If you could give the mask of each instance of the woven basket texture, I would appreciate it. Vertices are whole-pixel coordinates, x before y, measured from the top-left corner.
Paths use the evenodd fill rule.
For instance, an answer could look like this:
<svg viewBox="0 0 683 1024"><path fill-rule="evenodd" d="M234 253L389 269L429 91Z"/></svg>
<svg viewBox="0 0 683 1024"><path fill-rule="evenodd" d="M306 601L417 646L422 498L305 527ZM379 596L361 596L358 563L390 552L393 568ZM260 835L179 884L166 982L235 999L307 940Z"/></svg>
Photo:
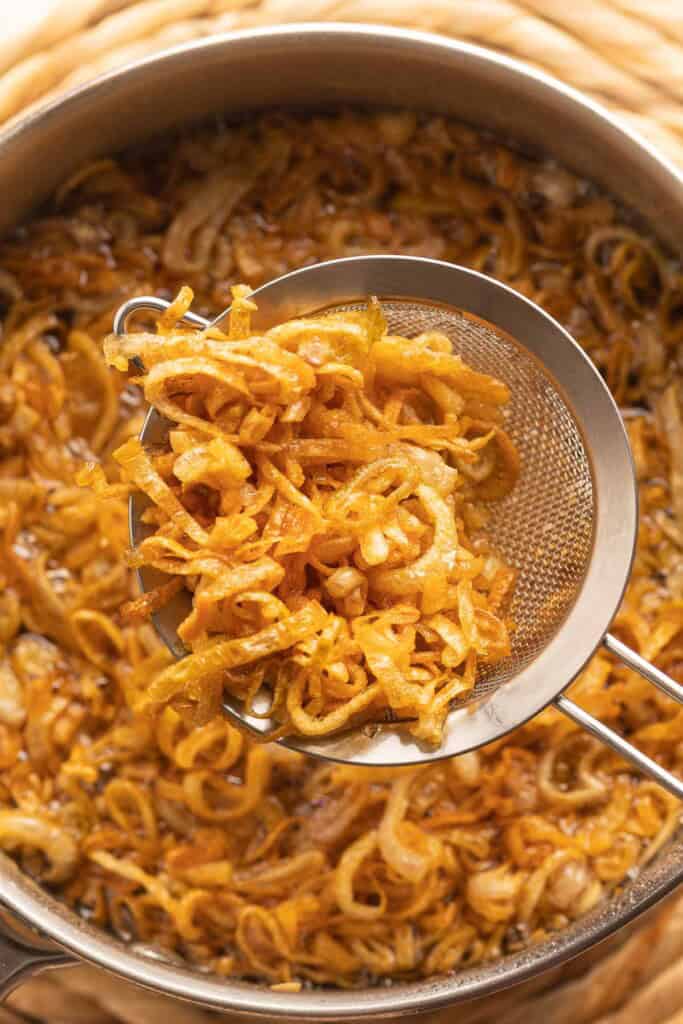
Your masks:
<svg viewBox="0 0 683 1024"><path fill-rule="evenodd" d="M46 12L25 24L20 33L0 35L0 123L11 120L67 90L112 69L186 41L241 28L293 22L330 20L389 24L430 30L488 46L529 62L595 97L675 162L683 166L683 0L420 0L419 5L409 0L142 0L53 0ZM514 990L452 1011L453 1024L668 1024L683 1024L683 897L673 897L624 942L617 942L607 956L602 948L563 969ZM92 968L84 966L50 972L25 983L0 1010L0 1024L158 1024L210 1024L218 1015L128 985Z"/></svg>

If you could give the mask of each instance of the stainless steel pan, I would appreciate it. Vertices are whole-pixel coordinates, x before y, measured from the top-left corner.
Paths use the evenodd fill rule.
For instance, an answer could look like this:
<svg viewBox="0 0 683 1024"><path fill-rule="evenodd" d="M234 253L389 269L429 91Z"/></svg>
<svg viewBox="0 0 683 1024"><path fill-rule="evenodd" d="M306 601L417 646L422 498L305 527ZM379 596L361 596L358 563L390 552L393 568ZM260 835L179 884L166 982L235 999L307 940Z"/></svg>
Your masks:
<svg viewBox="0 0 683 1024"><path fill-rule="evenodd" d="M572 90L513 61L478 48L420 33L351 25L277 27L194 43L123 69L73 93L0 134L0 230L23 218L84 160L113 151L168 128L215 113L241 113L271 106L326 107L342 104L410 107L447 113L552 156L600 184L642 214L662 240L675 248L683 235L683 178L641 141L617 126L607 113ZM432 1021L449 1004L487 995L562 963L618 930L669 892L683 877L683 845L673 844L616 896L566 930L524 952L491 964L437 979L353 992L305 991L297 994L272 992L266 987L215 979L141 949L125 945L86 924L24 876L11 861L0 857L0 996L33 972L83 959L147 987L235 1013L298 1020L394 1018L400 1014L428 1012Z"/></svg>

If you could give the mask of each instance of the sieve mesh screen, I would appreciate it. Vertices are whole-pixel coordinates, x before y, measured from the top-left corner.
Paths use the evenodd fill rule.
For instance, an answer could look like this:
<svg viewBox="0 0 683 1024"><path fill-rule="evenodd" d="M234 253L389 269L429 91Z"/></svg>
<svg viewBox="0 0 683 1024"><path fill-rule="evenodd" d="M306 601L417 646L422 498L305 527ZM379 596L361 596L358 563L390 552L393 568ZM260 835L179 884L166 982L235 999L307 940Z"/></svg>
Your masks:
<svg viewBox="0 0 683 1024"><path fill-rule="evenodd" d="M577 598L592 553L595 500L590 462L578 424L551 376L532 355L495 327L457 310L409 300L381 300L389 331L410 338L427 331L441 331L451 340L454 350L473 368L501 379L510 388L511 398L504 412L504 425L521 457L520 476L514 489L504 500L491 503L487 535L506 560L519 571L509 613L515 622L511 656L491 667L480 666L476 685L467 702L486 696L533 661L557 632ZM364 309L364 304L347 302L324 310Z"/></svg>

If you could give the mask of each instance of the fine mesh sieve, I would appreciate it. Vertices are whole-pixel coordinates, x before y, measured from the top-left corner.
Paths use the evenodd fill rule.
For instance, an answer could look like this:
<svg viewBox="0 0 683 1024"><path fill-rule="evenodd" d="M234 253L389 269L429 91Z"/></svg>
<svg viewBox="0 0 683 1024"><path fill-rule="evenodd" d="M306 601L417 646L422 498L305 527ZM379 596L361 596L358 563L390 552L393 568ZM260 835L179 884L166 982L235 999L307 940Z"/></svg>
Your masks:
<svg viewBox="0 0 683 1024"><path fill-rule="evenodd" d="M405 764L451 756L490 742L527 720L551 702L683 799L683 783L561 694L601 643L678 702L683 702L683 688L607 633L630 573L637 526L637 508L633 464L620 415L598 372L572 338L538 307L499 282L460 267L427 259L377 256L336 260L284 275L253 293L258 306L256 329L298 316L361 307L371 294L380 298L390 331L409 337L431 330L443 332L469 366L505 381L512 395L505 411L505 426L519 452L521 467L517 485L503 501L491 503L487 532L496 547L519 572L510 613L516 624L509 658L480 672L473 693L450 712L439 749L427 748L396 726L353 730L322 738L290 737L286 744L308 753L361 764ZM179 595L155 616L155 627L177 657L184 653L175 629L188 610L189 594ZM114 329L122 334L129 316L140 309L164 310L169 303L144 296L126 303L117 313ZM239 701L226 696L225 711L253 730L265 736L277 723L245 714ZM151 409L140 437L146 444L162 442L169 425ZM131 500L131 537L134 545L144 534L139 497ZM140 579L145 590L156 584L159 576L143 569ZM191 312L185 319L203 328L209 323ZM268 707L266 695L255 703L257 711ZM227 311L211 323L219 326Z"/></svg>
<svg viewBox="0 0 683 1024"><path fill-rule="evenodd" d="M590 462L580 429L557 384L537 359L499 329L458 309L406 299L381 302L389 332L409 338L434 330L447 335L457 353L474 369L500 379L510 387L510 400L504 411L504 425L519 453L521 465L519 480L511 493L501 501L489 502L487 532L494 546L519 571L509 612L516 626L511 636L512 656L491 666L480 666L475 687L460 705L474 702L510 680L536 657L560 627L580 590L593 545L594 492ZM365 308L357 304L340 304L325 312Z"/></svg>

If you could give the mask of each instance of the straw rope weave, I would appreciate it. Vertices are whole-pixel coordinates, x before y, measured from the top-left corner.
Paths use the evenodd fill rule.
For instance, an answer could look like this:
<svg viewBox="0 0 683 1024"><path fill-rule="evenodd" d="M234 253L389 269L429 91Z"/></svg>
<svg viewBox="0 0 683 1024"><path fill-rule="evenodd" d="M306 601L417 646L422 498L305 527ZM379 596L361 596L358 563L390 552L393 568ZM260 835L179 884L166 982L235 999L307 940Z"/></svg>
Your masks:
<svg viewBox="0 0 683 1024"><path fill-rule="evenodd" d="M0 38L0 121L10 118L29 106L110 69L184 41L235 28L309 20L367 21L419 27L490 45L524 59L595 95L674 159L683 162L683 2L675 0L429 0L416 5L410 0L161 0L55 0L49 14L20 37Z"/></svg>
<svg viewBox="0 0 683 1024"><path fill-rule="evenodd" d="M0 35L0 124L101 73L182 42L233 29L308 20L361 21L415 27L438 32L494 47L550 72L599 99L683 167L683 0L419 0L278 0L53 0L49 12L18 34ZM683 1024L683 898L675 899L608 957L596 952L588 960L516 990L453 1012L453 1024L594 1024ZM92 969L81 967L47 974L26 983L0 1011L0 1024L42 1021L57 1024L208 1024L217 1016L134 988Z"/></svg>

